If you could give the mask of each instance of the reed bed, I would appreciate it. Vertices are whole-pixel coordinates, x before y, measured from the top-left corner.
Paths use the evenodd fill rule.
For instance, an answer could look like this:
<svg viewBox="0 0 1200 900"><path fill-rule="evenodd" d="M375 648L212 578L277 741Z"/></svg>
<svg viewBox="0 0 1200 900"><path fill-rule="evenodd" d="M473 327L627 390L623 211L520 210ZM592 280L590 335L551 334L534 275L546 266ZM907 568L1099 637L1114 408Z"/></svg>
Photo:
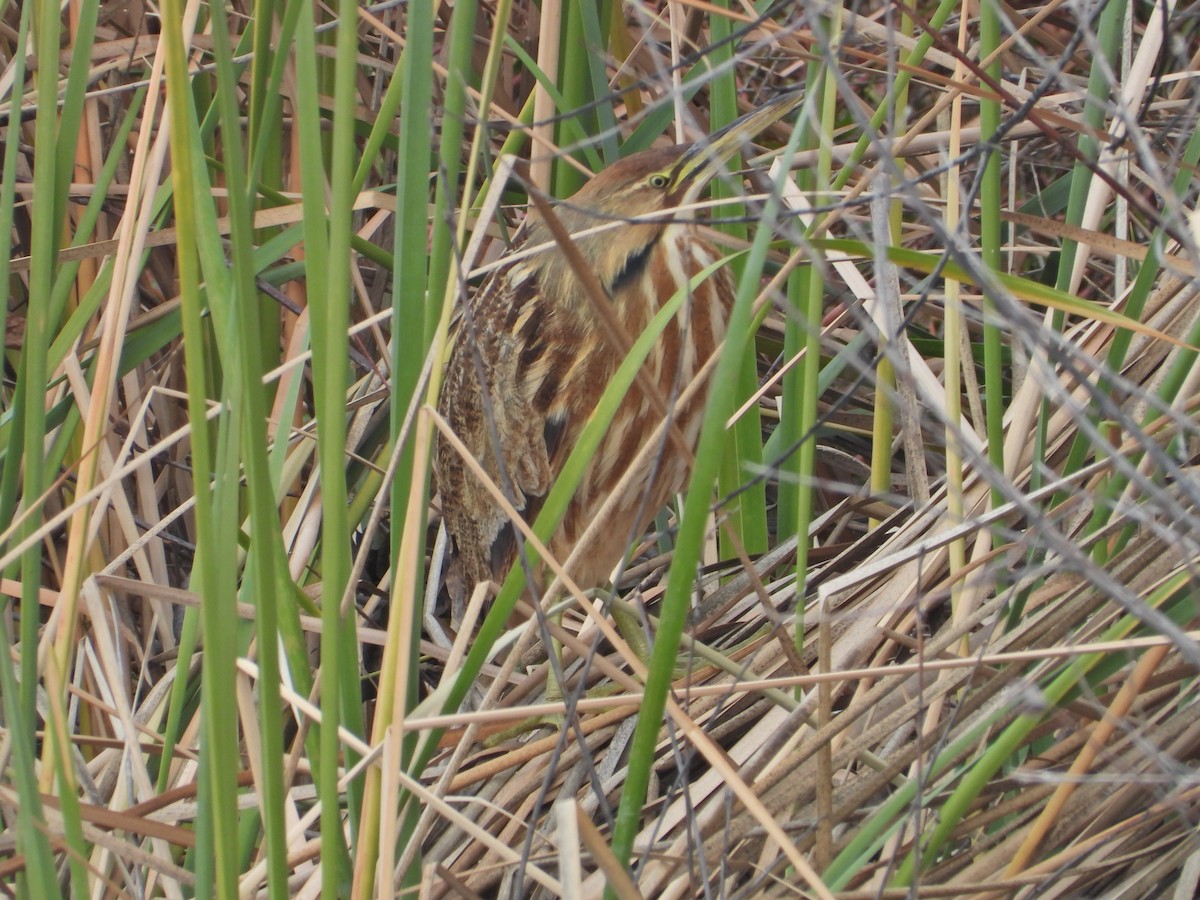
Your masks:
<svg viewBox="0 0 1200 900"><path fill-rule="evenodd" d="M21 896L431 896L1193 897L1200 883L1200 716L1197 711L1200 526L1196 168L1200 155L1197 10L1176 3L628 3L493 2L70 3L0 3L0 223L13 241L0 262L7 320L0 416L0 891ZM445 548L430 460L441 371L457 310L508 245L528 209L528 186L564 198L603 165L653 144L700 140L750 109L793 89L806 92L801 110L748 145L703 212L738 279L738 304L692 485L630 549L614 587L560 600L563 618L513 627L502 605L532 600L512 578L497 603L451 608L440 586ZM566 702L543 703L548 637L562 644ZM609 623L612 608L632 614L656 652L646 662Z"/></svg>

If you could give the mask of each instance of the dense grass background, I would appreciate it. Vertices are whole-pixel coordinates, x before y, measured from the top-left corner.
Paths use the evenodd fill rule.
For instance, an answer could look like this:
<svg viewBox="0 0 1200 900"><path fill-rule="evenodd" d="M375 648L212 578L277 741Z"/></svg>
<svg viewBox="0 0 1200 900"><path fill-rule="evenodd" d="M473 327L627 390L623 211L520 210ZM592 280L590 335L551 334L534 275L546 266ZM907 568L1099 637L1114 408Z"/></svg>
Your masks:
<svg viewBox="0 0 1200 900"><path fill-rule="evenodd" d="M421 888L429 895L693 896L1194 896L1200 881L1197 700L1200 449L1196 224L1200 46L1195 8L1169 2L864 4L471 2L187 4L0 2L0 225L13 239L0 263L7 321L0 422L0 717L0 887L25 896L371 895ZM570 600L560 629L571 697L566 708L539 706L547 626L511 632L502 608L522 590L506 584L495 614L438 603L437 502L429 471L435 404L453 311L502 252L526 210L526 184L566 197L594 170L650 144L698 140L755 106L800 87L806 102L736 161L707 212L739 280L739 309L719 364L693 485L636 548L610 602L638 614L658 650L646 665L609 626L602 601ZM562 714L562 726L506 738L503 730L542 711Z"/></svg>

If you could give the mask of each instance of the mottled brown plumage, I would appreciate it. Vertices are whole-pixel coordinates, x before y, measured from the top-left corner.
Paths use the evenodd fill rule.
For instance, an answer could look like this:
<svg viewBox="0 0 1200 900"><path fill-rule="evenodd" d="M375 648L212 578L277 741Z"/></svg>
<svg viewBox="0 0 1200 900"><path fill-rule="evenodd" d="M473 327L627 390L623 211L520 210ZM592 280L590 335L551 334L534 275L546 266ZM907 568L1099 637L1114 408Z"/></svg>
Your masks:
<svg viewBox="0 0 1200 900"><path fill-rule="evenodd" d="M703 392L690 404L673 403L721 342L734 294L731 278L723 268L689 288L696 275L721 257L700 235L687 214L644 219L693 200L745 138L781 117L796 104L790 100L756 111L704 145L645 151L622 160L599 173L554 211L588 267L595 273L626 336L639 336L662 305L683 289L688 296L643 366L643 380L627 392L549 548L558 560L565 561L669 408L677 434L663 441L656 472L640 471L621 494L614 516L570 572L583 589L603 585L630 545L684 481L703 415ZM495 483L507 489L516 509L531 523L625 354L607 334L570 258L553 240L549 225L531 213L512 252L549 243L548 249L512 261L493 272L465 312L456 335L439 404L440 413ZM455 449L440 439L435 462L445 524L454 548L448 582L454 595L468 594L479 580L503 580L516 556L515 529L485 487L467 470ZM615 221L622 224L591 234L581 233Z"/></svg>
<svg viewBox="0 0 1200 900"><path fill-rule="evenodd" d="M516 509L532 521L622 358L618 348L609 346L592 304L562 251L552 248L497 270L484 285L458 331L440 404L442 414L496 484L504 485L493 444L498 443ZM577 247L599 277L627 334L639 335L659 307L719 255L695 235L694 226L659 219L575 239ZM503 580L516 555L515 530L482 484L464 469L457 452L442 442L436 459L445 522L457 556L456 588L468 591L478 580ZM621 217L632 217L671 208L677 201L663 175L683 157L682 148L639 153L602 171L556 212L571 234ZM662 336L645 367L663 398L676 397L722 338L733 291L729 276L722 270L697 287ZM625 397L549 549L564 561L601 504L634 459L658 420L651 401L636 384ZM667 452L654 479L640 478L617 514L619 523L571 574L585 588L603 584L623 554L632 535L642 530L686 477L686 460ZM699 432L699 403L675 411L680 432L691 446ZM544 221L530 219L519 245L535 246L552 240ZM486 422L489 411L495 423L494 439Z"/></svg>

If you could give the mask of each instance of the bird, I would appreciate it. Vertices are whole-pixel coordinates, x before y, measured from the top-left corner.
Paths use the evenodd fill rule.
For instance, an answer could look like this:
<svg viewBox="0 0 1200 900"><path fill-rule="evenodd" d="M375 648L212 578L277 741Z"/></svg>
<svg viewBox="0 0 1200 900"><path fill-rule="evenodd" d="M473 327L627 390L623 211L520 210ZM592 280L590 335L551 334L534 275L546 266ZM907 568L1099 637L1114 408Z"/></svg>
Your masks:
<svg viewBox="0 0 1200 900"><path fill-rule="evenodd" d="M643 332L665 303L682 291L686 299L658 337L638 377L623 398L548 546L557 560L566 560L666 416L669 421L656 462L626 479L608 520L620 526L594 529L585 553L577 554L569 575L584 590L603 587L636 539L685 482L703 418L704 391L692 392L692 403L675 402L722 342L735 295L734 281L717 248L704 238L693 214L672 212L689 206L746 142L795 108L801 99L793 92L756 109L703 142L639 151L604 168L549 214L531 211L505 255L467 304L453 336L437 411L521 516L532 523L629 347L619 345ZM451 553L445 581L452 597L460 603L481 582L502 582L518 557L518 531L484 484L465 466L459 450L439 434L433 466ZM596 283L608 310L597 308ZM564 229L575 251L562 247Z"/></svg>

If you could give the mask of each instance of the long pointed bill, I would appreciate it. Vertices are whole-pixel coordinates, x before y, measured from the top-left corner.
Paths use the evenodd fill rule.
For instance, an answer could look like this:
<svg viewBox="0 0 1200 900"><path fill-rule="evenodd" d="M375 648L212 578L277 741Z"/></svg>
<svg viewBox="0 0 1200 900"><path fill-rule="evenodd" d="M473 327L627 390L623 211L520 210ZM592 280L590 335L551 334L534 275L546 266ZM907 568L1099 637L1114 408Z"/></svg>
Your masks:
<svg viewBox="0 0 1200 900"><path fill-rule="evenodd" d="M709 181L721 171L725 164L753 138L785 117L803 103L803 91L794 91L782 95L739 118L707 139L691 146L677 164L673 174L674 191L694 195Z"/></svg>

